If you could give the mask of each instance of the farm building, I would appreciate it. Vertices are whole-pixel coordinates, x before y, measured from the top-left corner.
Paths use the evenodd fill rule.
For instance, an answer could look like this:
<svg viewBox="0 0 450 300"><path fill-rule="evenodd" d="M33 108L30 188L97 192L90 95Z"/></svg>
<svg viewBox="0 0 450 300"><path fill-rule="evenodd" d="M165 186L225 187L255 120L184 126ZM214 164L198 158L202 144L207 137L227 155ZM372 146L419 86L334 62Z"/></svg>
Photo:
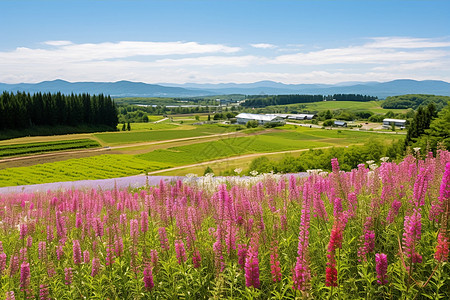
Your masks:
<svg viewBox="0 0 450 300"><path fill-rule="evenodd" d="M312 119L317 116L313 114L291 114L293 115L288 115L288 117L286 118L293 120L312 120Z"/></svg>
<svg viewBox="0 0 450 300"><path fill-rule="evenodd" d="M384 118L382 127L387 129L392 127L392 123L395 127L399 127L401 129L405 129L406 124L406 120L398 119L385 119Z"/></svg>
<svg viewBox="0 0 450 300"><path fill-rule="evenodd" d="M339 121L338 120L334 121L334 126L341 127L347 127L347 122L343 121Z"/></svg>
<svg viewBox="0 0 450 300"><path fill-rule="evenodd" d="M249 121L250 121L254 120L259 122L258 123L262 125L268 123L285 123L284 119L281 117L274 115L251 114L249 113L241 113L236 116L237 122L239 124L245 124Z"/></svg>

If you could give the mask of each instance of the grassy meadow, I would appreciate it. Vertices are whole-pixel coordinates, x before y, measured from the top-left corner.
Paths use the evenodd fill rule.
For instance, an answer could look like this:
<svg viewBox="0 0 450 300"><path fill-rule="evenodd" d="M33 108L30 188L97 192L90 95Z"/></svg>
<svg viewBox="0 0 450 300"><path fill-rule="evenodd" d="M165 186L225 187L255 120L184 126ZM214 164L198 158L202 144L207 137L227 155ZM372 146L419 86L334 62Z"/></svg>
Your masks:
<svg viewBox="0 0 450 300"><path fill-rule="evenodd" d="M45 163L41 161L37 164L24 167L12 167L10 163L7 168L0 169L0 186L8 186L51 182L111 178L127 176L187 165L192 166L183 170L177 170L177 175L184 175L188 173L193 173L192 165L199 163L225 158L236 158L242 155L276 153L283 156L288 152L296 153L298 150L322 147L341 146L364 143L371 139L382 139L389 143L400 138L400 135L385 134L344 130L328 130L287 125L279 129L247 129L239 131L238 134L225 137L213 137L217 140L203 140L204 137L230 132L235 132L236 126L228 126L220 124L214 124L195 126L165 121L161 123L135 123L131 131L93 134L93 138L99 141L102 146L114 146L114 154L105 154ZM206 166L196 168L196 174L201 174ZM148 130L146 126L160 126L158 130ZM139 144L135 147L119 147L129 145L134 143ZM159 143L156 147L151 145L154 141ZM181 139L175 143L168 140ZM161 145L161 141L169 141ZM244 159L243 164L249 163ZM226 166L230 166L231 160Z"/></svg>
<svg viewBox="0 0 450 300"><path fill-rule="evenodd" d="M366 102L348 101L325 101L321 102L306 103L296 104L291 104L279 106L269 106L265 109L277 109L281 111L286 107L304 109L313 112L319 112L329 110L348 110L356 112L357 111L369 111L375 114L384 114L389 111L391 111L394 113L405 113L408 109L385 109L381 107L382 101L370 101Z"/></svg>

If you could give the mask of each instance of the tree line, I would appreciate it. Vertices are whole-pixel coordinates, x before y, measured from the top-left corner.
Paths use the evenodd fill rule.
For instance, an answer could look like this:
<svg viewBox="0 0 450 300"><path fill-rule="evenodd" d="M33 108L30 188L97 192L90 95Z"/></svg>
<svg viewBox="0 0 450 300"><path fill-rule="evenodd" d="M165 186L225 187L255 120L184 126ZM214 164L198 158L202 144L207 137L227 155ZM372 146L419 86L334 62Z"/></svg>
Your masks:
<svg viewBox="0 0 450 300"><path fill-rule="evenodd" d="M4 92L0 96L0 130L9 129L24 129L36 126L61 126L98 125L105 125L112 128L116 128L118 121L116 105L110 96L100 95L78 94L64 95L59 92L54 94L48 93L37 93L33 94L22 92L12 93Z"/></svg>
<svg viewBox="0 0 450 300"><path fill-rule="evenodd" d="M323 95L300 95L297 94L293 95L281 95L259 96L248 96L247 100L241 104L241 106L248 107L262 107L276 105L283 105L299 103L308 103L326 101L324 100L333 101L354 101L365 102L370 101L377 100L377 97L365 95L357 94L345 94Z"/></svg>
<svg viewBox="0 0 450 300"><path fill-rule="evenodd" d="M386 99L381 106L386 109L402 109L411 108L416 109L420 106L426 106L431 103L435 104L437 110L441 110L445 106L446 106L448 101L450 101L450 96L440 96L424 94L406 94L408 95L391 96L386 98Z"/></svg>

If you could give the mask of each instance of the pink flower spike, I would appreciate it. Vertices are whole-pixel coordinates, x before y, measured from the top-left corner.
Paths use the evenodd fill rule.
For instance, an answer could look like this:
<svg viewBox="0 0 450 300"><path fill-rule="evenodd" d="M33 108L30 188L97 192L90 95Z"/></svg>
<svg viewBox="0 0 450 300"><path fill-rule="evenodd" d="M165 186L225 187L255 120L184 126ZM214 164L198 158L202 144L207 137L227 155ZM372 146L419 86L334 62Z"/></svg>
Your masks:
<svg viewBox="0 0 450 300"><path fill-rule="evenodd" d="M388 283L387 278L386 280L387 274L387 268L388 264L387 262L387 258L386 254L382 253L377 253L375 254L376 266L377 278L378 278L377 282L382 285Z"/></svg>

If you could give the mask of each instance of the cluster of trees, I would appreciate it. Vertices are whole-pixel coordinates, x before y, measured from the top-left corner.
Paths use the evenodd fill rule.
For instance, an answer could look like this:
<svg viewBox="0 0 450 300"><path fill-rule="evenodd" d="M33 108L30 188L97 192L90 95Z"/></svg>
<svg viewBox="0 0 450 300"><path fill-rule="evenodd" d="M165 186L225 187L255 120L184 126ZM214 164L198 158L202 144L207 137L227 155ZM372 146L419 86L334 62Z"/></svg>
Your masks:
<svg viewBox="0 0 450 300"><path fill-rule="evenodd" d="M386 109L404 109L411 108L416 109L420 106L426 106L431 103L435 103L437 110L441 110L450 100L450 96L441 96L422 94L406 94L408 95L403 95L387 97L385 101L383 102L381 106Z"/></svg>
<svg viewBox="0 0 450 300"><path fill-rule="evenodd" d="M382 140L372 140L361 146L355 146L332 148L328 149L310 150L301 154L297 157L288 156L280 161L270 160L266 157L260 157L253 160L250 164L248 172L255 170L261 173L268 173L272 171L276 173L287 173L304 172L313 169L321 169L325 171L331 171L331 166L330 162L332 158L338 158L341 170L349 171L354 168L357 168L358 164L364 163L371 160L379 164L381 157L389 157L390 161L401 157L403 153L403 140L400 140L387 146Z"/></svg>
<svg viewBox="0 0 450 300"><path fill-rule="evenodd" d="M116 128L118 121L117 110L115 104L109 96L99 95L79 94L66 95L59 93L54 94L48 93L36 93L32 95L24 92L12 93L4 92L0 97L0 130L9 129L25 129L34 126L67 126L90 125L105 125L111 128Z"/></svg>
<svg viewBox="0 0 450 300"><path fill-rule="evenodd" d="M365 102L377 100L379 99L375 96L373 96L358 94L333 94L335 95L325 97L327 100L344 101L352 101Z"/></svg>
<svg viewBox="0 0 450 300"><path fill-rule="evenodd" d="M405 141L405 147L419 147L423 149L436 150L439 144L440 144L447 149L450 149L450 106L446 105L438 114L435 106L432 102L426 107L419 107L409 127Z"/></svg>
<svg viewBox="0 0 450 300"><path fill-rule="evenodd" d="M175 107L169 107L160 105L154 106L147 106L128 104L118 104L119 119L120 123L124 122L145 122L145 116L149 114L152 115L161 115L184 114L211 113L217 111L218 109L217 107L209 106L203 106L183 107L179 106ZM231 111L237 111L237 106L232 106L230 107L221 107L220 109L226 112Z"/></svg>
<svg viewBox="0 0 450 300"><path fill-rule="evenodd" d="M321 95L283 95L261 96L248 96L248 98L245 102L241 103L241 106L248 107L262 107L276 105L283 105L299 103L307 103L318 102L326 100L347 101L360 101L362 102L375 100L378 98L371 96L356 94L336 94L327 96Z"/></svg>

